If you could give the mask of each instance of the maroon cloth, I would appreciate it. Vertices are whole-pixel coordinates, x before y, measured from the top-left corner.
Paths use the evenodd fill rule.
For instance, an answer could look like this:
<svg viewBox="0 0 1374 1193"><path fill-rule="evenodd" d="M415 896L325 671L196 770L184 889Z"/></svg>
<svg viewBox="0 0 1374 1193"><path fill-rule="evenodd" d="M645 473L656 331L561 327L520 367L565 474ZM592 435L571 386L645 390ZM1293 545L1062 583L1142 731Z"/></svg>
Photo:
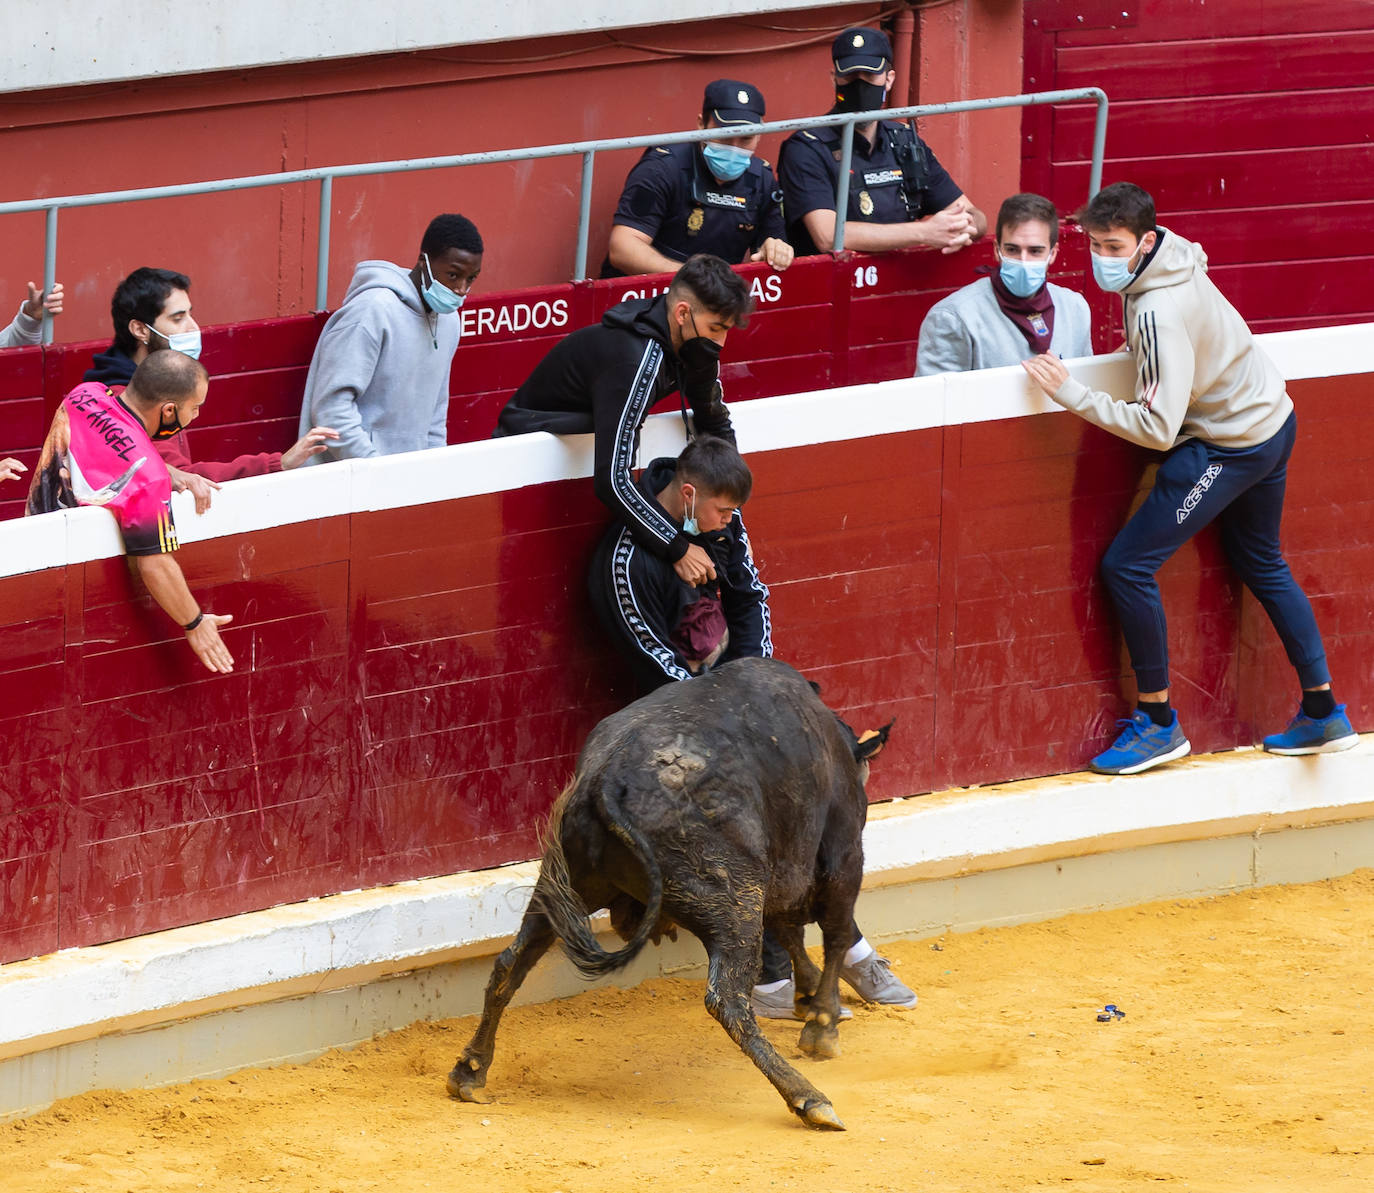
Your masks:
<svg viewBox="0 0 1374 1193"><path fill-rule="evenodd" d="M671 641L684 658L691 662L696 662L706 659L721 641L727 629L727 624L720 601L716 597L703 595L686 609L671 636Z"/></svg>
<svg viewBox="0 0 1374 1193"><path fill-rule="evenodd" d="M227 463L209 462L193 462L190 454L189 431L184 429L170 438L154 442L166 465L218 482L281 471L281 452L268 452L242 455Z"/></svg>
<svg viewBox="0 0 1374 1193"><path fill-rule="evenodd" d="M1032 353L1038 355L1049 351L1053 333L1055 310L1048 284L1042 286L1036 293L1024 298L1015 295L1006 287L998 273L994 272L990 276L993 291L1002 311L1024 336Z"/></svg>

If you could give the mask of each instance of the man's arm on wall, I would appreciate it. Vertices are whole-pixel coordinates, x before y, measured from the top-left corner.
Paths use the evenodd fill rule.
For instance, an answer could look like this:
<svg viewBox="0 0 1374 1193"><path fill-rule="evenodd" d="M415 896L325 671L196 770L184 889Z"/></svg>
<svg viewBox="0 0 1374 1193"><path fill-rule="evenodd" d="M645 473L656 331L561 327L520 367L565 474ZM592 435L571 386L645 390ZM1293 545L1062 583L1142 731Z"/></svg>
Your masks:
<svg viewBox="0 0 1374 1193"><path fill-rule="evenodd" d="M170 553L130 556L130 562L157 604L180 626L189 625L201 612L198 602L189 589L179 565ZM232 621L232 616L206 613L194 629L186 631L187 642L208 670L228 675L233 669L233 658L219 633L219 626Z"/></svg>

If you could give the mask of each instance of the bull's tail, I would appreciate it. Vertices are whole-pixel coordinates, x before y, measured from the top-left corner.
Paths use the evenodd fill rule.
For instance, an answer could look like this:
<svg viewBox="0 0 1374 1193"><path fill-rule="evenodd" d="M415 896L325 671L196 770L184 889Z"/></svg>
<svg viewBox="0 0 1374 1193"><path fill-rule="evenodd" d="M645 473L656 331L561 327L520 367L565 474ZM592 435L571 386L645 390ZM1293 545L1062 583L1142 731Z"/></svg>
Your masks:
<svg viewBox="0 0 1374 1193"><path fill-rule="evenodd" d="M638 928L623 949L609 953L602 949L590 927L587 909L572 885L562 838L562 819L568 803L577 787L575 782L555 803L545 834L545 852L531 903L547 916L567 955L581 974L589 980L618 971L630 963L647 943L659 919L662 901L662 876L649 843L622 812L618 796L600 787L595 795L595 807L605 827L642 865L649 887L649 899Z"/></svg>

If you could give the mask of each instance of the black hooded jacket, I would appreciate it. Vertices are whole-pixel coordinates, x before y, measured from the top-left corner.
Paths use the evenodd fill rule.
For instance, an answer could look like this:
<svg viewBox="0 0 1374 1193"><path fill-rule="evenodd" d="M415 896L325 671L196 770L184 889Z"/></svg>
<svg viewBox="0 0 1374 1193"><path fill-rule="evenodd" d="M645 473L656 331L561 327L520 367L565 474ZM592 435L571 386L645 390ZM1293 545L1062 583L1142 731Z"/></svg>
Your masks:
<svg viewBox="0 0 1374 1193"><path fill-rule="evenodd" d="M134 360L113 344L105 352L93 354L93 366L86 371L82 378L83 382L97 382L110 386L120 385L127 386L131 379L136 367Z"/></svg>
<svg viewBox="0 0 1374 1193"><path fill-rule="evenodd" d="M698 588L684 582L669 563L636 549L637 544L627 540L627 525L617 518L599 542L588 576L588 592L598 617L633 670L642 693L668 682L693 678L672 634L690 607L705 594L719 599L729 632L729 643L720 663L743 657L771 657L773 653L769 592L759 576L742 516L737 509L727 526L689 539L705 549L715 567L716 579ZM636 485L642 496L666 519L668 515L655 496L675 478L677 459L658 457L645 468Z"/></svg>
<svg viewBox="0 0 1374 1193"><path fill-rule="evenodd" d="M641 429L652 406L671 393L681 391L685 418L690 405L694 431L735 441L714 363L708 373L686 374L673 349L668 325L666 295L648 299L626 300L608 311L598 324L572 332L546 355L501 411L495 437L543 431L559 434L595 433L594 487L597 495L628 527L637 542L657 557L673 562L685 555L690 540L635 485L632 473L637 456Z"/></svg>

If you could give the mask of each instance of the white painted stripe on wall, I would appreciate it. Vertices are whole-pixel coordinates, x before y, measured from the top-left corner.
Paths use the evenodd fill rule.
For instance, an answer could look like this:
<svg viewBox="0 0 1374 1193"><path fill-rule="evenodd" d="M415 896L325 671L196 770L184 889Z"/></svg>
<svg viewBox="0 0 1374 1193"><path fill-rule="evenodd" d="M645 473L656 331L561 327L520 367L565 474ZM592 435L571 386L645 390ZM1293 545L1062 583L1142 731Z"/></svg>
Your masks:
<svg viewBox="0 0 1374 1193"><path fill-rule="evenodd" d="M541 433L366 460L337 463L229 482L215 497L211 512L198 517L188 494L173 497L179 540L184 544L342 514L415 506L592 475L592 437ZM757 453L952 425L1065 412L1036 389L1019 366L892 381L742 402L730 407L742 452ZM111 515L104 510L87 509L0 524L0 577L116 555L123 549ZM1269 334L1258 338L1290 380L1374 372L1374 324ZM1121 354L1073 362L1075 377L1125 400L1133 393L1134 370L1129 356ZM670 412L650 418L642 435L640 462L680 451L684 441L680 415ZM65 535L32 529L59 517L66 519L66 556L55 551Z"/></svg>
<svg viewBox="0 0 1374 1193"><path fill-rule="evenodd" d="M171 1021L195 1013L342 987L468 955L492 954L515 934L538 868L533 862L350 893L0 966L0 1060L107 1033ZM1290 760L1250 750L1197 758L1131 778L1068 775L873 806L865 829L866 887L1072 857L1142 844L1203 839L1368 818L1374 811L1368 778L1374 757L1374 735L1347 753Z"/></svg>
<svg viewBox="0 0 1374 1193"><path fill-rule="evenodd" d="M523 0L510 4L436 3L431 0L391 0L383 5L366 0L301 0L286 6L275 0L239 0L233 5L174 5L165 0L124 0L118 5L87 0L4 0L4 37L0 41L0 77L7 92L392 53L702 20L717 17L815 8L817 0L678 0L670 7L657 0L600 0L595 4L550 0Z"/></svg>

